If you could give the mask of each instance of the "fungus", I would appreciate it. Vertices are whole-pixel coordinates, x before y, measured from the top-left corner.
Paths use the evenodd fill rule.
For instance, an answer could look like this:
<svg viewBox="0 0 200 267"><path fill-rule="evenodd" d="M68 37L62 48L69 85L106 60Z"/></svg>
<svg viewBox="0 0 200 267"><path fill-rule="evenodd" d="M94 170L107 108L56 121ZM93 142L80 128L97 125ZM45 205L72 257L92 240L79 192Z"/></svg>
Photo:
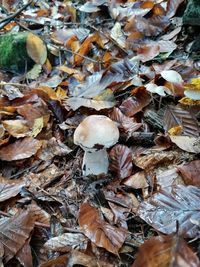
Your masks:
<svg viewBox="0 0 200 267"><path fill-rule="evenodd" d="M74 143L79 146L85 151L83 159L82 167L83 175L87 176L91 174L97 175L103 173L107 175L109 162L108 161L108 157L106 149L116 144L119 138L119 131L116 125L112 120L105 116L101 115L90 115L82 121L76 129L74 133Z"/></svg>

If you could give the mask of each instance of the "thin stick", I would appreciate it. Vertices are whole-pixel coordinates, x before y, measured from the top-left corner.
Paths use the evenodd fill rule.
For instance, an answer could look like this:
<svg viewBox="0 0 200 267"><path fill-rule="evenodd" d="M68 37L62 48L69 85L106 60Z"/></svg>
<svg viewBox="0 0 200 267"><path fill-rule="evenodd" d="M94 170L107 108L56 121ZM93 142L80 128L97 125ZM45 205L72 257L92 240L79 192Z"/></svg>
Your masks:
<svg viewBox="0 0 200 267"><path fill-rule="evenodd" d="M26 4L27 5L21 6L23 7L14 13L8 16L4 19L0 21L0 30L2 29L14 19L16 18L14 17L16 17L30 5L32 4L33 0L31 0L31 1Z"/></svg>

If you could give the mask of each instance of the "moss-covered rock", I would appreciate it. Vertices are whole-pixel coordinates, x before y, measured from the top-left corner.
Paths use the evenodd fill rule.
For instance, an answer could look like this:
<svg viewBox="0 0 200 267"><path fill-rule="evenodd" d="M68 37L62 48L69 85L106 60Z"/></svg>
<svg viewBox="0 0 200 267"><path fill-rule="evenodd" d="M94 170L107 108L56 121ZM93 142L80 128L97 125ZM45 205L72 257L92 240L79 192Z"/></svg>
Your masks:
<svg viewBox="0 0 200 267"><path fill-rule="evenodd" d="M24 73L32 68L35 63L42 65L46 60L47 56L47 52L46 47L42 40L38 36L33 34L29 32L19 32L17 33L11 33L5 34L0 36L0 68L11 72L18 73Z"/></svg>
<svg viewBox="0 0 200 267"><path fill-rule="evenodd" d="M200 0L188 0L187 6L183 16L183 24L191 25L195 26L200 26Z"/></svg>
<svg viewBox="0 0 200 267"><path fill-rule="evenodd" d="M34 65L34 61L29 57L26 48L26 42L28 34L28 32L24 32L20 33L13 33L2 35L0 37L0 68L3 69L16 73L22 73L30 69Z"/></svg>

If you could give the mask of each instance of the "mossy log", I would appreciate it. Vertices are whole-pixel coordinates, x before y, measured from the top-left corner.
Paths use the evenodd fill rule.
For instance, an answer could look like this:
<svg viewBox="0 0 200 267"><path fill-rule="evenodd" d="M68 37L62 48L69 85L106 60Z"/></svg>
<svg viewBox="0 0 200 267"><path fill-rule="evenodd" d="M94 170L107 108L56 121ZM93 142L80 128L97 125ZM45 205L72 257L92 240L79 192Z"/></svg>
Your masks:
<svg viewBox="0 0 200 267"><path fill-rule="evenodd" d="M38 36L33 34L29 32L19 32L17 33L13 33L5 34L0 36L0 68L14 73L24 73L32 68L35 63L43 65L45 61L47 56L46 47L43 42Z"/></svg>

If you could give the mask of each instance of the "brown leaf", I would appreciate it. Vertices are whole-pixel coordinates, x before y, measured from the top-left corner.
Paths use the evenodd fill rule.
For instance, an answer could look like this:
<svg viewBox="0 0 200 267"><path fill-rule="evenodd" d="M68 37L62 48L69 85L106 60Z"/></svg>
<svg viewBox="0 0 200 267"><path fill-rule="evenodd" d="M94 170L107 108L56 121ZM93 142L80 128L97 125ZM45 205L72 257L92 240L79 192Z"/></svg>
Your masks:
<svg viewBox="0 0 200 267"><path fill-rule="evenodd" d="M199 136L200 129L197 121L190 112L179 107L172 106L168 106L165 111L164 116L164 127L166 132L170 130L172 128L177 126L181 126L183 130L182 131L182 135L193 136Z"/></svg>
<svg viewBox="0 0 200 267"><path fill-rule="evenodd" d="M137 88L137 89L132 91L133 97L130 97L123 101L119 108L120 108L123 113L127 116L130 117L139 112L140 111L151 102L151 98L148 92L143 88Z"/></svg>
<svg viewBox="0 0 200 267"><path fill-rule="evenodd" d="M141 56L141 58L142 62L146 62L151 60L155 58L158 54L159 56L160 51L160 47L158 43L153 43L155 44L151 44L140 46L137 50L137 54Z"/></svg>
<svg viewBox="0 0 200 267"><path fill-rule="evenodd" d="M199 137L183 136L170 136L171 141L177 145L180 148L185 151L192 153L200 153L200 139Z"/></svg>
<svg viewBox="0 0 200 267"><path fill-rule="evenodd" d="M118 228L109 224L102 219L98 211L87 203L85 203L81 205L79 215L79 224L83 231L86 236L94 243L98 246L104 248L110 252L111 252L117 255L119 250L124 242L127 234L125 229L121 228Z"/></svg>
<svg viewBox="0 0 200 267"><path fill-rule="evenodd" d="M38 266L40 267L50 267L54 266L59 267L66 267L68 263L68 257L65 255L61 255L63 256L59 256L55 258L51 259L48 261Z"/></svg>
<svg viewBox="0 0 200 267"><path fill-rule="evenodd" d="M170 165L169 165L167 170L159 169L159 167L156 171L156 176L157 184L159 188L159 189L163 189L166 191L172 192L170 191L173 190L173 186L179 184L184 184L184 182L180 175L178 174L177 169Z"/></svg>
<svg viewBox="0 0 200 267"><path fill-rule="evenodd" d="M111 150L109 156L110 160L110 164L109 166L110 170L114 172L117 176L117 177L122 179L127 177L131 175L132 169L132 155L131 151L127 146L118 144L119 145L115 145Z"/></svg>
<svg viewBox="0 0 200 267"><path fill-rule="evenodd" d="M152 169L156 167L157 165L165 163L165 164L170 162L171 163L177 161L182 155L175 151L162 151L158 152L150 153L146 155L140 155L138 156L137 154L133 155L133 160L134 164L142 169Z"/></svg>
<svg viewBox="0 0 200 267"><path fill-rule="evenodd" d="M44 125L45 126L46 126L48 122L50 117L50 113L49 110L44 102L39 98L36 103L32 104L27 104L17 107L17 112L25 118L30 126L32 126L35 120L35 119L43 117ZM38 91L39 93L39 90Z"/></svg>
<svg viewBox="0 0 200 267"><path fill-rule="evenodd" d="M17 141L16 142L5 146L0 149L0 159L3 160L8 161L19 160L29 158L37 152L42 145L42 141L37 140L30 137L26 137L23 139L21 139Z"/></svg>
<svg viewBox="0 0 200 267"><path fill-rule="evenodd" d="M126 179L123 183L124 184L135 189L139 189L144 188L149 186L147 180L146 175L144 171L139 171L141 172L138 172L133 175L132 175Z"/></svg>
<svg viewBox="0 0 200 267"><path fill-rule="evenodd" d="M78 249L82 250L86 249L88 241L88 240L83 234L79 233L65 233L57 237L50 238L44 245L47 249L54 251L62 252L67 252L73 249Z"/></svg>
<svg viewBox="0 0 200 267"><path fill-rule="evenodd" d="M25 244L26 240L30 237L30 234L33 229L35 220L34 216L31 211L32 210L28 210L24 211L21 211L11 218L6 218L0 222L0 242L3 244L4 248L4 256L5 262L6 262L12 258L18 253L20 249L22 249Z"/></svg>
<svg viewBox="0 0 200 267"><path fill-rule="evenodd" d="M142 125L142 123L139 123L135 122L134 118L130 118L124 115L119 108L114 107L112 111L109 115L110 118L118 123L119 123L119 128L123 130L130 135L134 132L138 130Z"/></svg>
<svg viewBox="0 0 200 267"><path fill-rule="evenodd" d="M178 8L183 1L184 3L184 0L169 0L167 3L167 12L166 16L169 18L173 17L175 15Z"/></svg>
<svg viewBox="0 0 200 267"><path fill-rule="evenodd" d="M2 177L0 179L0 202L2 202L6 200L16 196L21 190L25 185L25 182L20 182L12 180L11 181Z"/></svg>
<svg viewBox="0 0 200 267"><path fill-rule="evenodd" d="M88 255L76 250L73 250L71 253L71 254L68 261L67 267L79 266L92 267L99 267L97 266L106 267L113 267L116 266L107 262L101 261L103 260L98 260L96 257ZM47 267L45 266L40 266L43 267Z"/></svg>
<svg viewBox="0 0 200 267"><path fill-rule="evenodd" d="M171 235L166 236L160 235L162 236L153 237L146 241L140 246L138 255L132 267L156 267L154 266L164 267L168 266L175 267L191 266L195 267L199 267L199 260L198 258L187 244L185 240L180 237L175 236Z"/></svg>
<svg viewBox="0 0 200 267"><path fill-rule="evenodd" d="M28 136L28 135L30 132L29 128L27 124L27 121L23 120L3 120L2 123L4 127L10 135L17 138L22 137Z"/></svg>
<svg viewBox="0 0 200 267"><path fill-rule="evenodd" d="M180 165L177 167L179 172L180 172L186 185L193 185L199 187L200 187L200 160L194 160L196 161L192 161L189 163L184 165Z"/></svg>
<svg viewBox="0 0 200 267"><path fill-rule="evenodd" d="M173 187L173 189L170 193L163 190L155 194L147 200L142 203L141 204L138 211L138 215L150 225L154 227L157 230L166 234L170 234L176 232L177 220L179 227L178 231L181 236L188 238L192 238L196 237L199 232L199 226L200 210L199 206L200 196L200 189L194 186L188 186L178 185Z"/></svg>

